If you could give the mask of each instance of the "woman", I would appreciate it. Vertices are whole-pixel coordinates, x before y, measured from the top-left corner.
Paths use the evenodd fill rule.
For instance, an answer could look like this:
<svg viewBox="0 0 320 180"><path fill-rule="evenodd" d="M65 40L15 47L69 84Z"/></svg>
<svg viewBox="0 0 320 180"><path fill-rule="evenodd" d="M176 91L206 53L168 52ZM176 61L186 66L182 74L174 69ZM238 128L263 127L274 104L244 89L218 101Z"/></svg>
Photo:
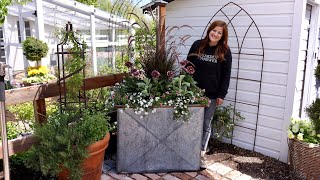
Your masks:
<svg viewBox="0 0 320 180"><path fill-rule="evenodd" d="M229 86L231 69L232 59L231 53L228 44L228 33L227 24L222 21L214 21L207 30L206 37L203 39L195 41L191 47L187 59L192 62L196 69L193 77L198 83L198 87L205 90L205 95L212 100L209 107L205 108L204 120L203 135L201 151L201 167L206 169L207 165L204 159L204 155L206 151L210 137L211 133L211 120L214 114L216 106L218 106L222 104L226 95Z"/></svg>

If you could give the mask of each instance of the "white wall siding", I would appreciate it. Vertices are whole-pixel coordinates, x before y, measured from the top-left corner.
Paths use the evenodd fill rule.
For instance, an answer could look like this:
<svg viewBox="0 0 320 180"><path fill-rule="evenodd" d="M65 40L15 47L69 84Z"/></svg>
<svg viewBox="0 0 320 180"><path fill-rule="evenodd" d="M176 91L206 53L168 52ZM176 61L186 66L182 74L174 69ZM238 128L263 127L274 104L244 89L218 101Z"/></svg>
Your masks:
<svg viewBox="0 0 320 180"><path fill-rule="evenodd" d="M264 62L261 80L262 60L262 56L240 55L239 72L237 71L238 63L238 45L241 46L244 37L248 27L252 21L243 11L231 21L236 30L235 32L229 24L229 45L233 53L232 76L228 96L227 94L225 105L235 99L242 102L257 105L259 98L259 93L260 83L255 81L261 81L261 89L258 119L257 118L258 107L239 103L236 103L236 109L239 110L246 119L237 123L234 132L233 144L248 149L253 149L264 154L280 159L282 148L280 143L287 143L283 141L283 127L285 114L288 75L294 11L295 4L294 0L237 0L236 3L249 13L256 23L260 31L263 40L264 48ZM198 0L195 4L195 0L175 0L167 5L167 10L166 25L170 27L175 26L189 25L193 29L183 28L175 34L176 38L185 35L193 36L185 43L186 47L181 49L182 53L181 59L185 58L192 43L196 40L201 38L204 31L212 16L221 8L226 4L230 2L229 0L220 0L216 1L208 0ZM253 26L248 32L242 46L242 53L252 53L262 55L263 52L259 35L257 29ZM232 5L222 10L231 18L240 10L237 6ZM221 13L218 13L214 20L220 19L228 22L227 18ZM238 80L237 95L236 94L236 80L237 74L239 78L249 79L247 80ZM236 32L239 39L236 39ZM283 157L281 160L286 161Z"/></svg>

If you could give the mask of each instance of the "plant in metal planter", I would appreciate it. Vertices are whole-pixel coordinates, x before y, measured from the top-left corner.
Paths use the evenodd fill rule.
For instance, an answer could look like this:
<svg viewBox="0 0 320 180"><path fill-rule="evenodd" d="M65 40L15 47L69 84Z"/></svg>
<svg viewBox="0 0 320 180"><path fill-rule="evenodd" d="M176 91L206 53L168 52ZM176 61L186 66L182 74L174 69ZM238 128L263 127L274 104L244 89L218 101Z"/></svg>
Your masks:
<svg viewBox="0 0 320 180"><path fill-rule="evenodd" d="M205 97L203 91L197 87L192 75L196 71L189 61L185 60L179 62L179 49L190 36L185 36L176 41L173 36L168 35L165 43L156 47L151 38L154 38L152 28L146 26L146 23L142 23L145 33L140 33L135 37L130 37L129 44L136 38L139 46L137 50L143 50L143 52L139 52L134 62L127 62L126 65L129 69L128 77L127 75L123 81L115 86L111 99L115 105L121 105L118 109L118 117L117 124L118 128L117 139L117 170L120 172L129 172L133 173L144 172L164 172L176 170L187 171L198 170L200 167L200 148L202 135L204 111L204 107L209 103L209 99ZM180 29L177 27L168 30L168 34L175 29Z"/></svg>
<svg viewBox="0 0 320 180"><path fill-rule="evenodd" d="M108 132L110 126L108 122L110 118L104 113L97 110L96 103L89 103L85 88L84 79L85 64L84 48L85 46L79 43L77 38L72 31L72 25L68 22L64 35L63 42L57 46L58 63L59 91L60 93L58 101L60 106L57 112L47 118L47 124L40 124L35 126L35 136L41 141L33 147L30 153L30 157L26 164L29 166L41 171L42 173L56 176L60 179L101 179L101 172L102 162L104 158L104 152L108 144L110 136ZM63 49L68 46L68 50Z"/></svg>
<svg viewBox="0 0 320 180"><path fill-rule="evenodd" d="M188 121L191 115L187 107L192 104L208 105L209 99L204 96L204 92L196 86L196 82L192 79L192 74L196 71L189 61L185 60L179 62L179 54L178 50L190 36L184 36L177 41L170 33L179 28L180 27L174 27L168 30L167 37L168 35L167 41L157 49L155 42L154 27L148 27L147 23L140 23L144 25L137 31L142 33L138 33L138 36L130 37L129 44L136 41L137 51L137 58L134 63L128 61L126 65L129 69L129 76L125 77L123 82L116 85L112 97L114 101L115 105L122 105L128 108L130 107L134 108L136 114L139 114L142 118L150 113L154 112L154 108L161 107L170 106L174 108L173 115L174 119L179 120Z"/></svg>
<svg viewBox="0 0 320 180"><path fill-rule="evenodd" d="M290 158L290 167L292 178L305 179L319 179L320 177L319 168L320 170L320 164L319 160L320 156L320 99L316 99L313 103L306 108L307 115L309 116L310 120L305 120L298 118L291 118L291 123L288 129L289 146Z"/></svg>

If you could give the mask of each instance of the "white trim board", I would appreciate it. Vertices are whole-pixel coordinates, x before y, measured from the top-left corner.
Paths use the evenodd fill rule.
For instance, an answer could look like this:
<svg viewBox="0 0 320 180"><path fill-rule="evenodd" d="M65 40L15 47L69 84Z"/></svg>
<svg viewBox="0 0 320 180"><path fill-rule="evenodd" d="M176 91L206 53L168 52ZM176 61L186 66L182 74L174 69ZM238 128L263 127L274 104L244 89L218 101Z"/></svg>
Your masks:
<svg viewBox="0 0 320 180"><path fill-rule="evenodd" d="M288 73L286 98L285 103L284 119L283 121L282 134L280 150L280 161L287 162L288 160L288 154L287 131L287 127L289 126L292 113L293 109L295 89L296 80L299 54L300 50L300 40L302 29L302 22L305 17L306 5L306 0L295 0L294 6L294 10L292 30L292 35L290 53L289 68Z"/></svg>

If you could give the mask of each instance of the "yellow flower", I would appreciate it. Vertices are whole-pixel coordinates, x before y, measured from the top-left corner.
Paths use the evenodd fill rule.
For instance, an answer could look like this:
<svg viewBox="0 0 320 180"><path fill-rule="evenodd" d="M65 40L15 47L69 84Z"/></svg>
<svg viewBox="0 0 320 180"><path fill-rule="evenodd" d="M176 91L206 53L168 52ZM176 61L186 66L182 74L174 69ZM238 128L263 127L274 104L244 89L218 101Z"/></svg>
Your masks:
<svg viewBox="0 0 320 180"><path fill-rule="evenodd" d="M39 66L35 67L29 67L27 71L28 73L29 78L30 76L43 75L48 74L49 72L49 68L48 68L45 66Z"/></svg>

